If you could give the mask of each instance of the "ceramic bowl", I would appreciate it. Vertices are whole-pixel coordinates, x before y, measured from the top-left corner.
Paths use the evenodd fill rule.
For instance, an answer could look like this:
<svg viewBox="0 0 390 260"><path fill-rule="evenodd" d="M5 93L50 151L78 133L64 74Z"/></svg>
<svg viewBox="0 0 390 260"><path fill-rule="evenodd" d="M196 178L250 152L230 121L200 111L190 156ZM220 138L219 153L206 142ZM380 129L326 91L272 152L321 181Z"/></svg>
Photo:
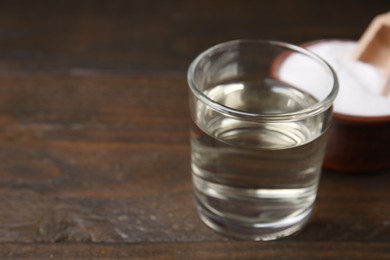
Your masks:
<svg viewBox="0 0 390 260"><path fill-rule="evenodd" d="M324 160L324 167L331 170L346 172L364 172L383 169L390 167L390 115L382 116L359 116L340 113L334 112L329 131L328 142ZM276 70L288 55L282 55L276 61L273 70ZM303 47L309 47L315 44L330 40L322 40L307 42L300 45ZM278 75L278 72L273 71L271 74Z"/></svg>
<svg viewBox="0 0 390 260"><path fill-rule="evenodd" d="M333 170L349 172L357 172L377 170L390 167L390 116L372 117L364 117L347 115L335 112L333 115L325 157L324 162L324 167Z"/></svg>

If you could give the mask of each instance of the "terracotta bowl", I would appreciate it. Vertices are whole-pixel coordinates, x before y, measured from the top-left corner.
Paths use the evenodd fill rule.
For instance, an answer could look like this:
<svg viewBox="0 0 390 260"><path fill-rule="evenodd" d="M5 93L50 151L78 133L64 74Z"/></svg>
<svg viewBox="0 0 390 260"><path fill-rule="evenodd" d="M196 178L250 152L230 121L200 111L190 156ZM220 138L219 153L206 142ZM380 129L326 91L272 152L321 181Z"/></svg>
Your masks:
<svg viewBox="0 0 390 260"><path fill-rule="evenodd" d="M390 167L390 115L372 117L351 115L334 112L330 127L327 148L324 160L324 167L331 170L346 172L361 172L378 170ZM283 55L277 58L272 70L271 74L276 75L275 71L288 55ZM301 44L302 47L307 47L327 40L314 41Z"/></svg>
<svg viewBox="0 0 390 260"><path fill-rule="evenodd" d="M333 170L349 172L357 172L377 170L390 167L390 116L372 117L367 117L353 116L337 113L335 112L333 115L324 162L324 167Z"/></svg>

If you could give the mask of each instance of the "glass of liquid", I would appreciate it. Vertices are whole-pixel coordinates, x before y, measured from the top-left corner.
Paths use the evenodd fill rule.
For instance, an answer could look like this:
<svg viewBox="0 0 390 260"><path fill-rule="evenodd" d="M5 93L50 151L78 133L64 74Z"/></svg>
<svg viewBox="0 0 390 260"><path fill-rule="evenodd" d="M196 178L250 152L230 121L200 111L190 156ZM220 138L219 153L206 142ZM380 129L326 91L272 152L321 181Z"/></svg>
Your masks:
<svg viewBox="0 0 390 260"><path fill-rule="evenodd" d="M194 194L197 210L204 223L216 231L235 238L254 240L271 240L289 235L301 229L310 217L316 197L332 110L332 103L337 94L338 88L337 78L332 68L321 58L304 49L287 43L261 40L236 40L217 45L200 54L192 63L188 71L188 81L190 89L190 111L192 120L191 133L191 163ZM304 71L305 78L295 71Z"/></svg>

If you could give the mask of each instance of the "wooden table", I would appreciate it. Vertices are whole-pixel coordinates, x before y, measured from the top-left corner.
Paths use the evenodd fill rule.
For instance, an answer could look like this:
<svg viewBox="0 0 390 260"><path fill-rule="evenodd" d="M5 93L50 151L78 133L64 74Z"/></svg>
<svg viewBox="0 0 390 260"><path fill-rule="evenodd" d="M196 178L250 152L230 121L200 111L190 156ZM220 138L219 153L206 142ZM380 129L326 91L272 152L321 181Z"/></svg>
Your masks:
<svg viewBox="0 0 390 260"><path fill-rule="evenodd" d="M231 240L215 233L203 225L196 214L192 200L190 165L188 98L186 71L190 62L199 52L219 42L239 38L260 38L281 40L296 43L323 38L340 38L357 39L374 16L390 9L389 1L213 1L209 0L177 1L1 1L0 9L0 259L121 259L126 258L149 259L390 259L390 169L362 174L337 173L324 170L314 214L306 228L299 234L273 242L252 242Z"/></svg>

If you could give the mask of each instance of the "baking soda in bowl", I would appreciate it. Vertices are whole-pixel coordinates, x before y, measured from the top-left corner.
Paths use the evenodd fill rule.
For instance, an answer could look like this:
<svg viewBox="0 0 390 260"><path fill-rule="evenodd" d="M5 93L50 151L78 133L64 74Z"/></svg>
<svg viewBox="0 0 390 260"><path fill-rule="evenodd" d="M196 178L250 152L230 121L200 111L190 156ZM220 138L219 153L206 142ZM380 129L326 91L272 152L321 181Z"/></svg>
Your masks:
<svg viewBox="0 0 390 260"><path fill-rule="evenodd" d="M334 111L341 114L356 116L374 117L390 115L390 95L384 96L380 95L386 82L386 73L381 69L369 64L354 60L351 55L357 44L357 42L334 40L328 41L319 41L306 47L320 56L332 66L338 77L340 86L338 95L334 103ZM317 78L321 80L320 74L313 73L303 75L303 70L298 70L294 71L293 69L298 63L300 67L308 65L308 72L311 64L305 64L306 60L298 55L290 55L281 64L278 71L278 78L295 86L299 86L303 90L312 90L314 86L308 82L313 82L313 78Z"/></svg>

